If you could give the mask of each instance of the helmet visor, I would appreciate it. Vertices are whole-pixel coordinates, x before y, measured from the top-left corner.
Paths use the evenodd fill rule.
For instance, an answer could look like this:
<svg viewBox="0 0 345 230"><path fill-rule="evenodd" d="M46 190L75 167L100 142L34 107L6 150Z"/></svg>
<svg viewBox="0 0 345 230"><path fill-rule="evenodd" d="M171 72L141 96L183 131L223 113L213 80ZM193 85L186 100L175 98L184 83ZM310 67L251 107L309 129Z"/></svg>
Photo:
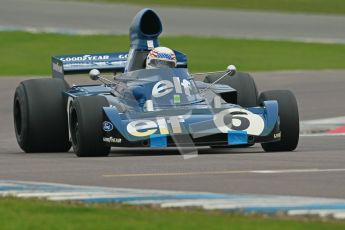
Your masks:
<svg viewBox="0 0 345 230"><path fill-rule="evenodd" d="M149 63L150 66L157 68L174 68L176 65L177 64L173 61L157 59L151 59Z"/></svg>

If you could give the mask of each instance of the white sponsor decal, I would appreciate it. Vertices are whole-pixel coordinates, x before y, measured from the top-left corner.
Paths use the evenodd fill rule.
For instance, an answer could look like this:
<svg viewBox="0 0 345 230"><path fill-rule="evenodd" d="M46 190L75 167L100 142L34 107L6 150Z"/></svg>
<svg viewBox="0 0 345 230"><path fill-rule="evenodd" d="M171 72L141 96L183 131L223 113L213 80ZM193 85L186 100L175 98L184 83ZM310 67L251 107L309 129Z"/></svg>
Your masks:
<svg viewBox="0 0 345 230"><path fill-rule="evenodd" d="M169 134L168 125L169 124L171 128L173 133L177 134L178 133L182 133L181 124L179 123L184 122L184 119L181 119L181 116L172 116L168 118L167 119L163 117L158 117L157 116L156 121L150 120L138 120L128 123L127 128L128 133L134 136L139 137L144 137L149 136L159 131L159 133L165 135L165 134Z"/></svg>
<svg viewBox="0 0 345 230"><path fill-rule="evenodd" d="M274 134L274 138L276 139L277 138L281 138L281 132Z"/></svg>
<svg viewBox="0 0 345 230"><path fill-rule="evenodd" d="M166 95L170 93L175 89L175 93L177 94L181 94L185 93L188 96L192 95L191 94L191 82L185 79L181 82L179 77L173 77L173 82L172 82L168 80L162 80L156 83L152 89L152 96L155 97L161 97Z"/></svg>
<svg viewBox="0 0 345 230"><path fill-rule="evenodd" d="M128 54L121 54L117 57L120 59L127 59L128 58Z"/></svg>
<svg viewBox="0 0 345 230"><path fill-rule="evenodd" d="M237 130L246 131L250 135L260 135L263 131L265 127L264 120L260 116L249 111L244 109L238 108L232 108L230 109L226 109L218 113L213 115L213 121L215 126L219 131L223 133L227 133L231 130ZM172 116L167 118L163 117L158 117L154 120L138 120L128 123L127 128L128 133L134 136L139 137L145 137L154 134L158 133L164 135L169 134L168 126L170 125L173 134L182 133L181 123L184 122L187 117L179 116ZM226 120L229 118L231 120Z"/></svg>
<svg viewBox="0 0 345 230"><path fill-rule="evenodd" d="M53 66L52 67L54 71L61 73L63 73L63 67L61 66L57 63L54 63L53 61Z"/></svg>
<svg viewBox="0 0 345 230"><path fill-rule="evenodd" d="M107 137L103 137L103 141L109 143L121 143L122 141L122 139L121 138Z"/></svg>
<svg viewBox="0 0 345 230"><path fill-rule="evenodd" d="M214 115L214 119L213 119L216 126L222 133L226 133L231 130L237 130L246 131L248 134L253 135L260 135L264 129L265 125L263 120L260 116L249 111L244 109L236 108L230 108L232 109L227 109L220 112ZM227 115L231 115L232 116L231 125L227 124L225 124L225 119L224 119Z"/></svg>
<svg viewBox="0 0 345 230"><path fill-rule="evenodd" d="M82 56L68 57L64 58L60 58L60 60L67 62L74 61L94 61L107 60L111 57L108 55L84 55Z"/></svg>
<svg viewBox="0 0 345 230"><path fill-rule="evenodd" d="M78 62L74 63L64 64L64 68L66 69L80 67L88 67L93 66L98 67L107 66L118 67L122 67L124 66L126 62L122 61L118 61L113 62Z"/></svg>
<svg viewBox="0 0 345 230"><path fill-rule="evenodd" d="M147 45L149 50L150 48L150 50L154 48L154 44L153 40L147 40Z"/></svg>

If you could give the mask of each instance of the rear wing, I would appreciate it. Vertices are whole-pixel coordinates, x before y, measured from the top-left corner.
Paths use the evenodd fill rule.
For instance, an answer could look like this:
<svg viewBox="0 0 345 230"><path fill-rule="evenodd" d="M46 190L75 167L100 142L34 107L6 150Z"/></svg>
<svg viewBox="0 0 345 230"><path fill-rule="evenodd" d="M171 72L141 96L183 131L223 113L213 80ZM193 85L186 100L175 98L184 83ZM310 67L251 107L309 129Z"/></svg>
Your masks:
<svg viewBox="0 0 345 230"><path fill-rule="evenodd" d="M53 78L64 78L65 75L87 73L92 69L97 69L103 72L124 72L125 67L127 63L128 53L126 52L119 52L117 53L109 53L87 54L68 55L58 56L53 56L51 65ZM178 51L174 51L176 55L178 68L187 68L187 57L182 53Z"/></svg>

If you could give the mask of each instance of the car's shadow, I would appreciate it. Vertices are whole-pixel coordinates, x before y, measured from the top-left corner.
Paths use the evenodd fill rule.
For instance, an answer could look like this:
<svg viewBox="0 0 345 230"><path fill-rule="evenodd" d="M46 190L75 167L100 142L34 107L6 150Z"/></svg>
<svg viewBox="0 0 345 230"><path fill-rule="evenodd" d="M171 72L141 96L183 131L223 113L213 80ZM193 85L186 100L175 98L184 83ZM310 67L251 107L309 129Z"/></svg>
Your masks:
<svg viewBox="0 0 345 230"><path fill-rule="evenodd" d="M145 148L141 148L112 148L109 157L124 157L147 156L169 156L180 155L192 152L193 148L184 148L181 152L179 149L172 147L159 149ZM246 154L244 155L257 154L270 154L269 152L265 152L259 145L255 145L255 146L243 148L216 148L202 147L198 147L197 150L198 155L209 155L224 154L239 155ZM56 158L75 157L74 153L71 148L70 151L66 153L31 153L27 154L23 152L17 151L19 152L14 152L8 153L16 157L20 157L24 154L34 156L32 157L48 156L52 158ZM280 154L280 153L284 154L286 152L276 152L273 154ZM85 158L89 158L89 157L82 157ZM95 157L90 157L91 159Z"/></svg>
<svg viewBox="0 0 345 230"><path fill-rule="evenodd" d="M168 155L166 156L176 155L187 154L196 150L191 148L186 148L181 151L179 149L175 148L154 149L148 148L112 148L111 152L109 156L112 157L117 157L140 156L161 156ZM262 148L253 146L255 147L241 148L211 148L205 147L201 148L197 148L197 153L200 155L224 154L263 154L265 153Z"/></svg>

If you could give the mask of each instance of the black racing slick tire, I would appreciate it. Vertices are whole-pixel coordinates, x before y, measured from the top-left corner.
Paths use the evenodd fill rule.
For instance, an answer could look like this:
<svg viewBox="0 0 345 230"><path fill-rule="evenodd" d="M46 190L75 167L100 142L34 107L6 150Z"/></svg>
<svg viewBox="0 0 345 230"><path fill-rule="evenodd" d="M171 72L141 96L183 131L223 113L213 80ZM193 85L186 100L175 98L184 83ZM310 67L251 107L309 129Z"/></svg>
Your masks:
<svg viewBox="0 0 345 230"><path fill-rule="evenodd" d="M233 76L229 76L225 77L218 82L216 83L218 84L222 84L227 85L237 90L237 104L243 107L253 107L257 106L258 102L258 91L254 80L251 75L247 74L249 73L244 73L238 72ZM206 76L204 82L211 83L212 83L221 77L224 73L218 74L220 73L213 73L215 74L210 74Z"/></svg>
<svg viewBox="0 0 345 230"><path fill-rule="evenodd" d="M283 151L292 151L296 149L298 145L299 139L299 118L298 105L295 97L291 91L285 90L275 90L271 91L262 92L259 98L260 102L268 100L275 100L278 102L279 126L281 133L281 140L276 142L262 143L262 147L266 152Z"/></svg>
<svg viewBox="0 0 345 230"><path fill-rule="evenodd" d="M41 152L65 152L69 150L71 146L68 135L68 123L66 107L66 100L62 94L69 89L69 85L63 79L33 79L21 82L15 92L13 104L13 113L15 133L18 144L26 153Z"/></svg>
<svg viewBox="0 0 345 230"><path fill-rule="evenodd" d="M102 128L103 116L103 107L110 106L106 98L102 96L84 96L82 97L78 97L75 99L73 101L69 111L69 122L72 144L74 151L78 157L93 157L108 156L110 151L110 147L105 145L102 138L103 134Z"/></svg>

